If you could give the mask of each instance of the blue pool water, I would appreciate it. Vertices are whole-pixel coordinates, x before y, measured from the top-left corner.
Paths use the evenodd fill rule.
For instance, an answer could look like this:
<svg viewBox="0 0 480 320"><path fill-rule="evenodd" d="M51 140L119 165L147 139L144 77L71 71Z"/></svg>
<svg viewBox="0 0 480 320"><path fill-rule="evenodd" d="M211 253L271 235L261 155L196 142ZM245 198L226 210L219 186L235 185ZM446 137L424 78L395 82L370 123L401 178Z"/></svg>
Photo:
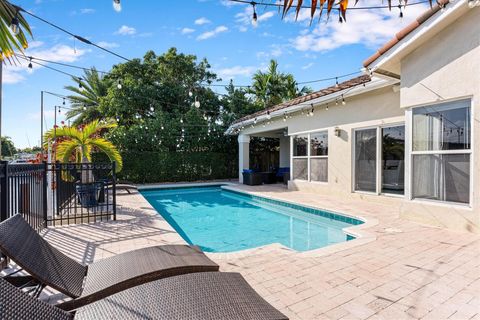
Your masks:
<svg viewBox="0 0 480 320"><path fill-rule="evenodd" d="M298 251L306 251L353 239L342 231L342 228L362 223L358 220L327 212L306 208L277 201L224 190L219 187L204 187L146 190L140 192L150 203L176 230L188 243L197 245L207 252L229 252L258 247L274 243L278 243Z"/></svg>

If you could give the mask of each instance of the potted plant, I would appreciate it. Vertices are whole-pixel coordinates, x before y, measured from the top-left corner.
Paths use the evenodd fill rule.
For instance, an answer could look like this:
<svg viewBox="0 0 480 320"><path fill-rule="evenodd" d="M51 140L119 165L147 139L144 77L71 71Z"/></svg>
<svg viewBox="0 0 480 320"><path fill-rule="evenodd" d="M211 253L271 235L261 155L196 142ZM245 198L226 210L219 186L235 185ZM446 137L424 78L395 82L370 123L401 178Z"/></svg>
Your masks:
<svg viewBox="0 0 480 320"><path fill-rule="evenodd" d="M54 128L46 133L45 141L54 139L56 140L60 139L55 149L55 159L63 163L72 162L87 166L83 167L76 187L76 191L82 206L91 207L97 205L100 192L104 186L104 182L95 181L92 171L88 166L91 162L92 151L96 149L106 154L111 161L116 163L116 172L121 171L123 165L121 155L115 146L109 141L100 136L106 130L116 127L116 123L108 121L103 121L95 120L87 124L77 127L73 127L66 126ZM62 172L62 178L72 180L73 176L71 172Z"/></svg>

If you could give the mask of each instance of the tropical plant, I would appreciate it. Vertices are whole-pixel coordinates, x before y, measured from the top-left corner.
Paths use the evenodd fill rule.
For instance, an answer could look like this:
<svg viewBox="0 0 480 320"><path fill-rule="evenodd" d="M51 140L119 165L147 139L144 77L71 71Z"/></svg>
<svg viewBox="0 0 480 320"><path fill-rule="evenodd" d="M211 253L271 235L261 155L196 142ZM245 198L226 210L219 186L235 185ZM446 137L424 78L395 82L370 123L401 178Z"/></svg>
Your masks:
<svg viewBox="0 0 480 320"><path fill-rule="evenodd" d="M16 152L16 149L10 137L6 136L2 136L1 139L1 156L4 157L9 157L13 156Z"/></svg>
<svg viewBox="0 0 480 320"><path fill-rule="evenodd" d="M123 163L122 158L116 147L108 140L101 137L102 132L116 127L116 123L96 120L95 120L81 127L67 126L50 129L45 135L45 142L56 140L60 141L56 146L56 160L63 162L69 162L73 160L78 163L88 163L92 161L92 152L96 149L106 154L110 161L116 161L116 172L122 171Z"/></svg>
<svg viewBox="0 0 480 320"><path fill-rule="evenodd" d="M278 62L271 59L267 72L264 72L260 70L253 75L253 81L251 86L247 92L255 96L256 103L267 108L283 102L311 92L311 88L305 87L298 89L298 85L291 74L283 73L278 71Z"/></svg>
<svg viewBox="0 0 480 320"><path fill-rule="evenodd" d="M21 13L21 9L5 0L0 0L0 61L11 58L16 50L21 52L28 47L28 43L26 35L33 36L29 25Z"/></svg>
<svg viewBox="0 0 480 320"><path fill-rule="evenodd" d="M108 89L112 82L106 79L93 67L91 70L85 70L83 78L72 77L72 81L76 84L73 86L66 86L65 89L75 94L67 96L67 97L71 104L71 109L66 114L67 119L74 119L73 123L75 126L83 123L89 122L95 119L102 119L102 115L98 109L101 99L107 95Z"/></svg>

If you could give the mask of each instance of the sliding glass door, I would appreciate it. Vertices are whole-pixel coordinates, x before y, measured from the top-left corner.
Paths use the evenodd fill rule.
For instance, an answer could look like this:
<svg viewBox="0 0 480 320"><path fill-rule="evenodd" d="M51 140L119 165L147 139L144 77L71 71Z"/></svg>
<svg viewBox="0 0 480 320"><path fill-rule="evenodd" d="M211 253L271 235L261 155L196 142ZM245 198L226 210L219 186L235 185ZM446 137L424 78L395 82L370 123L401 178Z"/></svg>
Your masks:
<svg viewBox="0 0 480 320"><path fill-rule="evenodd" d="M359 191L376 192L377 160L377 127L372 129L364 129L355 131L355 190Z"/></svg>
<svg viewBox="0 0 480 320"><path fill-rule="evenodd" d="M382 164L381 162L382 176L381 193L396 194L404 195L405 157L405 126L400 126L386 127L381 129L382 141Z"/></svg>
<svg viewBox="0 0 480 320"><path fill-rule="evenodd" d="M354 167L355 165L354 190L357 191L370 192L378 194L382 193L389 194L404 194L404 184L405 166L404 162L405 156L405 125L396 125L398 126L380 127L356 130L354 137L354 152L355 156Z"/></svg>

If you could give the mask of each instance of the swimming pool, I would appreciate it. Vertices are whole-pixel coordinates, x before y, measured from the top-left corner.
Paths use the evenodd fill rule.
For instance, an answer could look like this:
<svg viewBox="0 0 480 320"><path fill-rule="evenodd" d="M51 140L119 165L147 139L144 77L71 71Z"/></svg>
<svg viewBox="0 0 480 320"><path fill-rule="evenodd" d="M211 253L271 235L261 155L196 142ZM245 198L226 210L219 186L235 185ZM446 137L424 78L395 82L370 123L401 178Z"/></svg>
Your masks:
<svg viewBox="0 0 480 320"><path fill-rule="evenodd" d="M203 187L142 190L142 194L149 202L172 226L189 244L197 245L207 252L230 252L263 246L274 243L279 243L297 251L307 251L350 240L354 238L342 231L343 228L363 223L362 221L352 218L329 212L309 208L256 196L224 190L219 186Z"/></svg>

